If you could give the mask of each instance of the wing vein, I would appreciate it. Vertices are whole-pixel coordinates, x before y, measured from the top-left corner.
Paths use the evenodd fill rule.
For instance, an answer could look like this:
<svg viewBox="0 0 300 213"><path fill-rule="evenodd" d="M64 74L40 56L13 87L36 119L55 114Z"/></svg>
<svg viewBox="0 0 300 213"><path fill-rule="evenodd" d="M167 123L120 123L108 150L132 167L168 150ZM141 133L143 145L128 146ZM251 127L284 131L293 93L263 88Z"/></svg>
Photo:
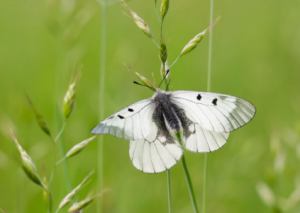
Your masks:
<svg viewBox="0 0 300 213"><path fill-rule="evenodd" d="M210 111L216 118L220 123L222 126L224 130L224 132L227 132L223 124L215 114L210 108L208 105L208 108Z"/></svg>
<svg viewBox="0 0 300 213"><path fill-rule="evenodd" d="M224 112L222 112L217 108L219 107L215 107L225 118L230 124L233 130L234 129L235 129L233 125L229 119L222 113Z"/></svg>
<svg viewBox="0 0 300 213"><path fill-rule="evenodd" d="M154 145L159 156L163 165L164 165L165 169L167 169L167 168L164 162L161 157L156 145L154 141ZM158 141L161 143L159 140Z"/></svg>
<svg viewBox="0 0 300 213"><path fill-rule="evenodd" d="M240 127L242 126L242 125L235 116L235 115L225 108L223 109L227 111L228 111L229 114L236 120ZM223 103L229 107L231 107L229 105L224 102ZM233 110L234 110L234 109L233 108Z"/></svg>
<svg viewBox="0 0 300 213"><path fill-rule="evenodd" d="M206 142L208 146L209 151L211 152L211 150L208 142L206 137L202 128L200 128L204 137Z"/></svg>

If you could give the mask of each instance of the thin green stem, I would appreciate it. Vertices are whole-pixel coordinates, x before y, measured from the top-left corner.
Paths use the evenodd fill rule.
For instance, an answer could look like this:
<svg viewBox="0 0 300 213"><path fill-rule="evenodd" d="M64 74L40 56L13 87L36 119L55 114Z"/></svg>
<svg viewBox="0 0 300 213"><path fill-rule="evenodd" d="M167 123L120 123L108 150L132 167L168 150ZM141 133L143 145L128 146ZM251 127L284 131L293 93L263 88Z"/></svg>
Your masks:
<svg viewBox="0 0 300 213"><path fill-rule="evenodd" d="M204 162L203 177L203 194L202 209L202 213L205 213L206 207L206 186L207 170L207 159L208 155L206 152L204 155Z"/></svg>
<svg viewBox="0 0 300 213"><path fill-rule="evenodd" d="M157 6L157 2L155 0L155 5L156 15L158 19L159 23L161 23L161 19L158 12Z"/></svg>
<svg viewBox="0 0 300 213"><path fill-rule="evenodd" d="M208 58L208 68L207 87L207 91L209 92L211 89L211 73L212 55L212 37L213 29L212 27L209 33L209 39ZM204 159L203 176L203 194L202 209L202 213L205 213L206 211L206 189L207 169L208 159L208 155L206 152L204 155ZM212 23L213 21L213 16L214 0L210 0L210 21L208 22Z"/></svg>
<svg viewBox="0 0 300 213"><path fill-rule="evenodd" d="M56 143L60 137L63 132L66 125L66 120L64 120L61 128L59 132L55 138L54 143Z"/></svg>
<svg viewBox="0 0 300 213"><path fill-rule="evenodd" d="M63 169L64 179L65 177L65 183L67 187L67 191L71 191L72 190L72 186L71 181L69 175L67 161L63 161L62 165ZM56 141L59 145L60 154L62 158L64 157L66 153L65 150L64 144L62 139L58 133L59 138L58 136ZM64 128L65 124L65 122L64 121L60 132L62 132Z"/></svg>
<svg viewBox="0 0 300 213"><path fill-rule="evenodd" d="M59 128L61 124L61 117L60 110L57 106L56 104L57 98L60 98L60 88L64 78L63 74L67 69L66 58L67 54L67 50L64 45L64 43L62 37L59 37L57 51L57 55L56 53L57 59L57 64L55 78L55 85L54 94L55 102L54 100L55 106L55 120L57 125L56 126L60 133L56 139L54 139L55 142L59 140L59 147L60 155L64 156L65 151L63 141L59 138L62 132L64 127L60 129ZM66 163L66 161L63 166L63 170L66 188L66 192L70 191L72 188L71 183L68 172L68 167Z"/></svg>
<svg viewBox="0 0 300 213"><path fill-rule="evenodd" d="M169 213L173 212L172 211L171 204L171 191L170 176L170 170L167 170L167 179L168 193L168 199Z"/></svg>
<svg viewBox="0 0 300 213"><path fill-rule="evenodd" d="M163 25L163 18L160 25L161 29L160 30L160 38L162 39Z"/></svg>
<svg viewBox="0 0 300 213"><path fill-rule="evenodd" d="M183 154L181 160L185 176L189 192L193 207L195 213L198 213L199 212L198 209L193 188L191 180L186 164L184 155Z"/></svg>
<svg viewBox="0 0 300 213"><path fill-rule="evenodd" d="M100 61L101 65L100 70L100 78L99 83L100 81L99 94L100 92L99 107L100 110L99 115L99 120L102 120L104 116L104 106L103 101L104 103L105 75L105 68L106 48L106 36L107 14L107 8L106 4L102 4L102 27L101 34ZM98 166L97 170L98 174L97 179L97 190L99 193L102 189L103 177L103 136L99 136L98 149ZM97 206L97 213L101 213L102 211L102 198L101 195L98 199Z"/></svg>
<svg viewBox="0 0 300 213"><path fill-rule="evenodd" d="M179 57L180 59L182 55L179 55L176 59L171 65L170 67L169 65L169 70L179 59Z"/></svg>
<svg viewBox="0 0 300 213"><path fill-rule="evenodd" d="M211 72L212 56L212 39L213 29L212 27L209 33L209 40L208 57L208 70L207 87L207 91L210 91L211 89ZM214 0L210 0L210 23L214 22L213 21L213 10Z"/></svg>
<svg viewBox="0 0 300 213"><path fill-rule="evenodd" d="M161 48L159 46L156 42L153 37L151 39L158 48Z"/></svg>
<svg viewBox="0 0 300 213"><path fill-rule="evenodd" d="M49 182L49 186L51 189L51 184L54 176L56 164L56 151L55 146L55 142L51 137L52 142L53 156L53 167L50 178Z"/></svg>

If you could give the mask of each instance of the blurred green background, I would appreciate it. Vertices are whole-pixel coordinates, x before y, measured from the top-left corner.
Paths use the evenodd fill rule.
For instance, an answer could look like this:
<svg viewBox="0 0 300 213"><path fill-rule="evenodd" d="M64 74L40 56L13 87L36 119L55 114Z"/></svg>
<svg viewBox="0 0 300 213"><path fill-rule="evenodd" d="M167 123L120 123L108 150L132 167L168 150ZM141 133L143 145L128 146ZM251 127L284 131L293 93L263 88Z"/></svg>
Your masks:
<svg viewBox="0 0 300 213"><path fill-rule="evenodd" d="M213 50L211 91L241 97L253 103L257 108L257 115L248 125L232 133L226 146L208 156L207 212L229 213L278 212L300 212L300 166L300 123L299 119L300 45L300 1L261 0L245 1L215 1L214 17L222 16L213 33ZM36 163L39 174L50 176L53 156L51 141L39 128L24 94L28 93L39 112L45 117L53 135L57 135L57 125L61 121L55 116L57 107L61 108L62 100L67 88L74 65L80 61L83 65L82 76L77 86L76 105L62 136L66 150L90 136L90 129L99 122L99 89L101 22L102 8L95 0L71 0L15 0L0 2L0 180L0 206L6 213L23 212L47 212L41 188L31 182L25 175L17 161L19 155L8 130L13 129L20 143ZM160 78L158 52L155 46L122 11L129 12L119 4L108 8L106 54L105 99L105 118L120 109L140 100L153 96L151 91L132 84L137 79L122 63L127 63L140 73L150 79L153 71L158 82ZM132 166L128 152L129 142L110 136L104 136L104 174L103 185L111 190L103 196L103 212L111 213L154 212L167 212L167 181L166 172L159 174L144 174ZM173 62L187 42L209 25L209 0L197 1L170 0L170 8L164 23L164 36L168 45L169 63ZM172 69L172 82L174 90L188 90L207 91L208 35L194 51L180 59ZM97 140L94 140L83 152L67 161L72 185L76 186L93 168L97 168ZM193 212L181 164L177 163L171 170L172 202L173 212ZM202 208L203 155L184 151L199 207ZM133 0L128 2L131 8L148 23L157 42L159 41L159 26L156 16L153 0ZM53 182L54 209L68 192L62 171L62 165L58 165ZM96 173L92 178L92 182L79 192L78 199L83 199L91 191L96 192ZM96 201L83 212L96 212Z"/></svg>

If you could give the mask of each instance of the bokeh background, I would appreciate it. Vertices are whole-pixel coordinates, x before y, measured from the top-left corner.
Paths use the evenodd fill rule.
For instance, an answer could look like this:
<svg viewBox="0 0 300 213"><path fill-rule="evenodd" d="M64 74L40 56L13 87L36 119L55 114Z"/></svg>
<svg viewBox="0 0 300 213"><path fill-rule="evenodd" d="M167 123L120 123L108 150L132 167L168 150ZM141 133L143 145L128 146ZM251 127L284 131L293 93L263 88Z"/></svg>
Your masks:
<svg viewBox="0 0 300 213"><path fill-rule="evenodd" d="M248 125L232 133L227 144L221 149L208 155L207 212L229 213L278 212L300 212L300 184L300 122L299 118L300 66L300 1L258 0L248 1L231 0L215 2L214 17L222 16L213 33L213 50L211 91L241 97L253 103L257 108L257 115ZM50 176L53 156L51 141L39 128L24 94L28 94L38 110L46 119L53 135L57 134L61 119L56 116L56 109L60 109L75 63L83 63L82 76L77 86L76 105L62 136L66 150L90 136L90 129L99 122L99 90L101 23L102 8L95 0L71 0L15 0L0 2L0 172L0 206L6 213L37 212L47 212L41 189L27 178L17 162L19 155L8 130L13 129L20 143L36 163L39 174ZM136 26L133 21L121 12L127 9L118 4L108 8L107 25L105 93L104 103L105 117L137 101L150 97L154 93L131 82L138 79L122 64L127 63L140 73L150 79L153 71L157 81L160 81L158 51L154 44ZM103 185L111 190L103 196L103 212L111 213L154 212L167 212L167 178L165 172L160 174L144 174L132 166L128 153L129 142L109 136L104 136L103 168L104 174ZM164 23L164 36L168 46L169 62L173 62L187 42L209 25L209 0L195 1L170 0L170 8ZM190 90L207 91L208 35L194 51L180 59L172 69L172 83L174 90ZM76 186L93 168L97 168L97 140L94 140L83 152L67 161L72 185ZM171 170L172 204L173 212L193 212L181 164L177 163ZM184 151L199 207L202 208L203 155ZM149 24L157 43L159 40L159 26L156 16L153 0L132 0L127 4ZM54 209L68 192L61 165L58 165L53 182ZM86 197L90 191L96 192L96 173L89 184L79 192L78 200ZM96 201L83 212L96 212Z"/></svg>

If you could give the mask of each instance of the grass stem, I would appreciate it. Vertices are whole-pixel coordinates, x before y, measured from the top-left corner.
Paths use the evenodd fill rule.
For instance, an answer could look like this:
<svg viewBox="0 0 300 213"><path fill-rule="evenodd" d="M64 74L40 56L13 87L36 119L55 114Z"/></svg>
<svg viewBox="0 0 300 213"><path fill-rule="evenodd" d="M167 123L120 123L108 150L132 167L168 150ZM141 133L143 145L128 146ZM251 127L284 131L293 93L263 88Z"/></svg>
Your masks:
<svg viewBox="0 0 300 213"><path fill-rule="evenodd" d="M67 161L63 161L62 163L64 178L65 178L65 182L67 189L67 191L71 191L72 189L71 178L70 180L68 168ZM57 142L59 145L60 154L62 158L64 157L66 153L63 140L62 140L60 136L61 134L60 135L58 134L59 137L56 138ZM60 133L61 132L62 132L64 128L65 124L65 122L63 122L61 129Z"/></svg>
<svg viewBox="0 0 300 213"><path fill-rule="evenodd" d="M66 121L64 120L61 128L58 134L55 138L54 143L56 143L60 137L62 133L63 132L66 125Z"/></svg>
<svg viewBox="0 0 300 213"><path fill-rule="evenodd" d="M193 207L194 211L194 213L198 213L199 212L198 209L193 188L191 180L186 164L184 154L181 159L182 164L186 180L189 192Z"/></svg>
<svg viewBox="0 0 300 213"><path fill-rule="evenodd" d="M99 107L100 111L99 114L99 118L100 122L103 119L104 115L104 100L105 78L105 72L106 44L106 36L107 14L107 6L105 2L103 5L102 3L102 24L101 37L100 58L100 78L99 83L100 81L99 94L100 92ZM98 147L98 164L97 173L98 171L97 180L97 190L99 193L102 189L103 179L103 136L99 136ZM100 196L97 201L97 213L101 213L102 211L102 197Z"/></svg>
<svg viewBox="0 0 300 213"><path fill-rule="evenodd" d="M160 48L158 44L156 42L153 37L151 39L155 45L159 48Z"/></svg>
<svg viewBox="0 0 300 213"><path fill-rule="evenodd" d="M159 23L161 23L161 19L158 12L157 5L157 1L155 1L155 5L156 15L158 19Z"/></svg>
<svg viewBox="0 0 300 213"><path fill-rule="evenodd" d="M208 68L207 87L207 91L210 92L211 88L211 73L212 55L212 37L213 29L212 27L209 33L209 39L208 58ZM204 155L204 159L203 176L203 194L202 209L202 213L205 213L206 211L206 187L207 169L208 159L208 155L206 152ZM213 21L213 16L214 0L210 0L210 21L208 22L212 23Z"/></svg>
<svg viewBox="0 0 300 213"><path fill-rule="evenodd" d="M68 51L64 45L64 40L60 37L59 37L56 57L57 57L56 63L57 63L56 68L55 81L54 96L55 100L54 103L57 103L57 98L60 98L61 84L62 83L64 78L63 74L66 72L67 68L66 58L68 53ZM64 157L65 151L63 142L60 138L65 126L65 122L64 121L60 129L59 128L61 124L61 115L60 110L57 106L57 104L55 104L55 120L57 125L56 126L57 130L59 130L59 133L54 140L54 143L59 142L59 147L60 155ZM72 187L68 171L68 167L66 162L64 162L63 167L63 172L65 181L66 191L67 192L72 190ZM55 148L56 147L53 147L53 152Z"/></svg>
<svg viewBox="0 0 300 213"><path fill-rule="evenodd" d="M178 61L181 56L180 54L176 59L171 65L170 67L169 65L169 69Z"/></svg>
<svg viewBox="0 0 300 213"><path fill-rule="evenodd" d="M207 170L207 159L208 155L206 152L204 155L204 162L203 177L203 193L202 208L202 213L205 213L206 209L206 186Z"/></svg>
<svg viewBox="0 0 300 213"><path fill-rule="evenodd" d="M170 170L167 170L167 179L168 193L168 199L169 213L173 212L172 211L171 204L171 190L170 175Z"/></svg>

